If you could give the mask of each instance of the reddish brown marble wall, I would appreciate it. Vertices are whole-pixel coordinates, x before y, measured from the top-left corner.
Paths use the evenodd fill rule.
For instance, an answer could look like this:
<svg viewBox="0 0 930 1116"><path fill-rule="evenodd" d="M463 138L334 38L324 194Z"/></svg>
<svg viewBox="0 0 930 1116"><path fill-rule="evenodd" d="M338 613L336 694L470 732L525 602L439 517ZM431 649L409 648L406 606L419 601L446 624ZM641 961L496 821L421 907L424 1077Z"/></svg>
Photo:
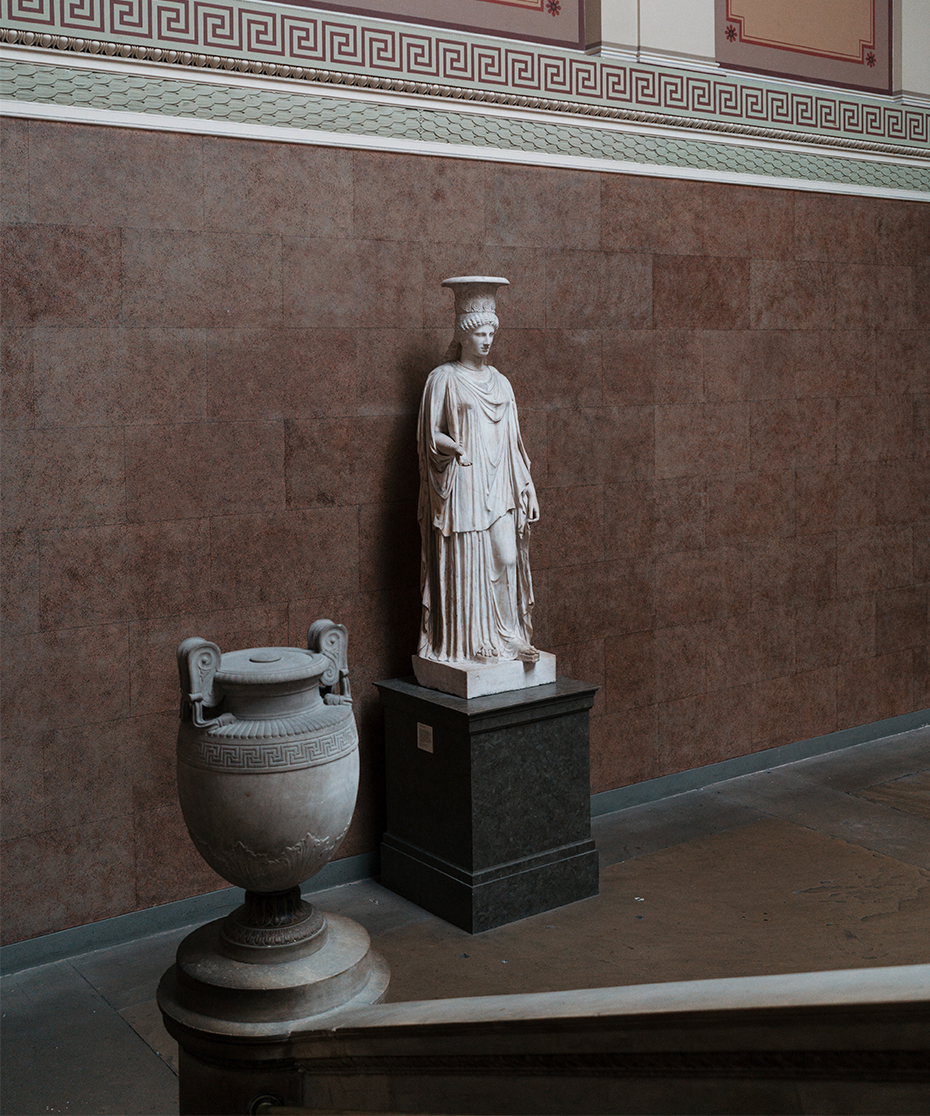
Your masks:
<svg viewBox="0 0 930 1116"><path fill-rule="evenodd" d="M415 413L425 374L443 355L451 330L446 275L483 272L508 276L496 362L513 380L544 515L533 541L539 644L558 653L561 672L601 685L591 726L594 792L929 706L927 615L930 586L930 272L930 207L897 202L7 119L3 153L8 225L3 233L5 625L3 828L6 937L13 941L221 887L187 842L173 785L177 642L197 633L226 647L303 641L308 623L322 615L347 624L364 754L360 806L343 855L375 849L381 830L381 739L373 679L408 674L418 615Z"/></svg>

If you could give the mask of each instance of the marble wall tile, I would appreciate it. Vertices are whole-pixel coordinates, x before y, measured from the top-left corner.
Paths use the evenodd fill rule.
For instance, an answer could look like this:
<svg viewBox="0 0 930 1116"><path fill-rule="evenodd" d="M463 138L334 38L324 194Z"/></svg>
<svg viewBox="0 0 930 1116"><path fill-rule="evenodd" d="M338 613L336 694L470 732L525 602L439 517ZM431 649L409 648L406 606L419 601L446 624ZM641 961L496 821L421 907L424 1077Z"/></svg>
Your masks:
<svg viewBox="0 0 930 1116"><path fill-rule="evenodd" d="M837 729L852 727L899 715L913 709L913 655L910 649L846 663L837 667Z"/></svg>
<svg viewBox="0 0 930 1116"><path fill-rule="evenodd" d="M797 613L796 632L797 670L806 672L848 661L871 657L876 652L876 600L874 594L867 593L842 598L818 602Z"/></svg>
<svg viewBox="0 0 930 1116"><path fill-rule="evenodd" d="M930 263L916 266L914 274L914 304L915 308L914 321L914 328L921 330L930 330Z"/></svg>
<svg viewBox="0 0 930 1116"><path fill-rule="evenodd" d="M682 478L676 480L652 483L642 482L604 486L604 517L605 547L607 555L642 554L701 549L706 543L706 482L699 478Z"/></svg>
<svg viewBox="0 0 930 1116"><path fill-rule="evenodd" d="M88 528L45 532L40 545L41 623L45 630L103 624L154 616L201 610L209 605L209 522L203 519L176 522Z"/></svg>
<svg viewBox="0 0 930 1116"><path fill-rule="evenodd" d="M829 668L777 677L755 683L752 687L752 731L754 744L770 747L827 734L837 729L837 668Z"/></svg>
<svg viewBox="0 0 930 1116"><path fill-rule="evenodd" d="M908 524L930 516L930 460L923 455L897 460L880 462L874 466L876 490L876 523L881 524Z"/></svg>
<svg viewBox="0 0 930 1116"><path fill-rule="evenodd" d="M591 716L601 716L606 710L605 685L605 640L595 640L556 646L549 648L556 656L558 676L570 678L599 687L591 712Z"/></svg>
<svg viewBox="0 0 930 1116"><path fill-rule="evenodd" d="M837 280L834 266L828 263L764 260L753 259L749 278L751 310L749 317L753 329L766 330L793 329L797 330L834 328L838 297L835 293Z"/></svg>
<svg viewBox="0 0 930 1116"><path fill-rule="evenodd" d="M655 705L657 689L656 685L657 677L655 651L655 634L651 631L643 631L621 636L614 635L604 638L604 681L606 710L611 712L639 707Z"/></svg>
<svg viewBox="0 0 930 1116"><path fill-rule="evenodd" d="M653 264L653 290L655 323L658 328L685 328L711 330L748 328L750 305L749 293L750 265L747 259L710 256L665 256L655 256Z"/></svg>
<svg viewBox="0 0 930 1116"><path fill-rule="evenodd" d="M202 518L211 516L274 510L285 507L284 463L285 459L285 432L283 422L228 422L211 424L183 423L132 426L126 429L126 513L129 520L137 523Z"/></svg>
<svg viewBox="0 0 930 1116"><path fill-rule="evenodd" d="M909 396L886 396L864 396L838 399L837 404L837 462L842 465L857 461L880 461L911 456L914 446L913 402Z"/></svg>
<svg viewBox="0 0 930 1116"><path fill-rule="evenodd" d="M877 390L883 393L927 392L930 388L930 331L923 329L901 331L880 331L875 333L874 356Z"/></svg>
<svg viewBox="0 0 930 1116"><path fill-rule="evenodd" d="M754 187L706 183L700 187L703 219L699 231L700 253L713 256L736 256L771 259L785 259L794 256L794 233L796 201L805 196L799 192L784 190L761 191Z"/></svg>
<svg viewBox="0 0 930 1116"><path fill-rule="evenodd" d="M177 709L168 712L129 718L120 722L124 751L128 762L131 812L136 814L173 805L177 798L177 767L176 748L178 729Z"/></svg>
<svg viewBox="0 0 930 1116"><path fill-rule="evenodd" d="M486 243L528 247L598 249L601 243L601 182L596 174L579 175L569 170L490 163L484 172L484 239ZM480 193L468 183L462 183L466 190L463 200L463 219L447 228L445 239L449 239L449 228L454 229L454 237L471 238L473 225L472 211L481 214ZM428 199L431 210L436 204Z"/></svg>
<svg viewBox="0 0 930 1116"><path fill-rule="evenodd" d="M125 497L123 431L118 427L68 428L57 430L20 431L5 435L3 451L3 522L5 528L16 530L46 530L125 521Z"/></svg>
<svg viewBox="0 0 930 1116"><path fill-rule="evenodd" d="M204 219L202 137L176 132L108 128L37 120L30 123L29 167L32 219L38 223L60 224L64 215L73 225L181 230L201 230Z"/></svg>
<svg viewBox="0 0 930 1116"><path fill-rule="evenodd" d="M660 479L693 476L711 476L715 474L747 471L750 463L750 413L748 404L742 403L662 405L655 410L656 476Z"/></svg>
<svg viewBox="0 0 930 1116"><path fill-rule="evenodd" d="M418 245L391 241L284 237L282 248L282 273L286 278L283 289L283 321L286 326L321 328L413 328L422 326L423 255ZM404 283L385 283L387 275L404 275Z"/></svg>
<svg viewBox="0 0 930 1116"><path fill-rule="evenodd" d="M34 348L34 330L26 328L4 327L0 333L0 422L3 430L29 429L35 425Z"/></svg>
<svg viewBox="0 0 930 1116"><path fill-rule="evenodd" d="M876 249L875 256L876 262L888 264L906 263L915 265L926 264L930 259L930 215L923 204L890 199L881 199L875 206Z"/></svg>
<svg viewBox="0 0 930 1116"><path fill-rule="evenodd" d="M459 239L479 243L485 238L485 184L491 169L476 160L434 159L372 151L356 151L351 154L354 197L351 211L354 237L364 240L384 240L458 243Z"/></svg>
<svg viewBox="0 0 930 1116"><path fill-rule="evenodd" d="M878 267L866 265L848 264L836 267L836 328L916 329L914 273L911 267Z"/></svg>
<svg viewBox="0 0 930 1116"><path fill-rule="evenodd" d="M358 403L356 382L369 371L360 352L360 339L370 332L345 329L233 328L203 331L204 358L203 363L210 419L225 422L292 419L354 413ZM384 353L381 360L391 359Z"/></svg>
<svg viewBox="0 0 930 1116"><path fill-rule="evenodd" d="M930 582L930 521L922 521L913 525L912 532L913 560L913 570L915 583L924 584Z"/></svg>
<svg viewBox="0 0 930 1116"><path fill-rule="evenodd" d="M707 690L715 690L757 682L793 673L795 669L795 617L793 609L777 608L772 610L757 611L710 622L705 631Z"/></svg>
<svg viewBox="0 0 930 1116"><path fill-rule="evenodd" d="M603 638L609 634L618 635L650 629L654 625L655 571L651 559L633 558L608 562L573 565L550 570L548 576L549 614L549 639L552 644L572 643Z"/></svg>
<svg viewBox="0 0 930 1116"><path fill-rule="evenodd" d="M930 634L928 630L928 608L930 604L930 589L925 585L883 590L876 593L875 614L875 651L879 655L909 648L917 649L927 645Z"/></svg>
<svg viewBox="0 0 930 1116"><path fill-rule="evenodd" d="M871 526L876 520L876 476L874 467L867 464L829 466L816 468L798 468L795 475L797 528L799 534L817 534L832 530Z"/></svg>
<svg viewBox="0 0 930 1116"><path fill-rule="evenodd" d="M912 542L910 528L888 526L837 532L837 593L844 596L892 588L906 587L912 581Z"/></svg>
<svg viewBox="0 0 930 1116"><path fill-rule="evenodd" d="M415 493L411 492L405 502L387 505L364 503L359 508L359 552L367 557L360 565L360 587L364 592L391 588L408 596L415 591L418 602L419 587L421 543ZM413 607L418 616L418 603Z"/></svg>
<svg viewBox="0 0 930 1116"><path fill-rule="evenodd" d="M186 612L181 614L143 619L132 622L129 629L131 709L134 719L171 711L176 715L179 698L179 682L176 658L177 647L186 638L198 636L215 643L225 652L251 646L276 646L289 644L286 605L218 611Z"/></svg>
<svg viewBox="0 0 930 1116"><path fill-rule="evenodd" d="M3 778L0 782L0 807L3 817L3 841L31 834L38 834L46 829L45 770L45 753L55 734L49 731L41 733L27 733L17 737L7 733L2 750Z"/></svg>
<svg viewBox="0 0 930 1116"><path fill-rule="evenodd" d="M702 187L696 183L680 180L607 174L601 176L602 246L606 251L626 251L662 254L700 254L705 220L702 204Z"/></svg>
<svg viewBox="0 0 930 1116"><path fill-rule="evenodd" d="M282 252L280 238L239 233L123 229L122 240L122 312L124 324L137 327L160 326L170 328L267 326L282 319Z"/></svg>
<svg viewBox="0 0 930 1116"><path fill-rule="evenodd" d="M353 382L343 393L338 379L339 365L335 369L336 377L329 370L330 357L325 352L329 331L307 331L307 336L323 347L317 360L307 362L315 370L314 381L316 385L301 414L292 417L323 417L327 414L339 414L344 409L366 415L382 414L417 413L427 376L432 369L443 362L451 337L452 329L399 329L379 328L353 330L354 347ZM521 352L520 331L507 331L495 342L494 361L510 378L514 375L512 351ZM518 404L522 407L525 392L532 378L530 368L523 377ZM304 359L301 355L297 363L302 364ZM415 445L410 450L415 455Z"/></svg>
<svg viewBox="0 0 930 1116"><path fill-rule="evenodd" d="M752 752L751 689L748 685L701 694L658 705L658 749L660 774L666 774L716 762Z"/></svg>
<svg viewBox="0 0 930 1116"><path fill-rule="evenodd" d="M130 329L118 327L100 328L40 328L35 331L35 406L38 426L84 426L174 422L180 417L190 422L205 418L205 388L202 371L201 342L197 331L167 328Z"/></svg>
<svg viewBox="0 0 930 1116"><path fill-rule="evenodd" d="M862 198L845 195L797 192L795 204L794 247L797 258L805 260L873 263L878 249L878 206L873 199Z"/></svg>
<svg viewBox="0 0 930 1116"><path fill-rule="evenodd" d="M20 633L37 632L39 628L39 533L35 531L4 530L0 537L0 628L8 637Z"/></svg>
<svg viewBox="0 0 930 1116"><path fill-rule="evenodd" d="M729 616L748 611L750 603L750 566L746 555L737 548L660 554L656 562L656 627L676 627Z"/></svg>
<svg viewBox="0 0 930 1116"><path fill-rule="evenodd" d="M589 252L565 250L546 252L546 325L550 328L644 329L652 325L653 260L649 255L612 252Z"/></svg>
<svg viewBox="0 0 930 1116"><path fill-rule="evenodd" d="M549 484L558 486L591 483L597 484L652 479L654 451L652 409L647 407L605 407L598 409L563 409L549 412L548 434Z"/></svg>
<svg viewBox="0 0 930 1116"><path fill-rule="evenodd" d="M299 144L203 137L203 183L202 198L204 227L220 231L279 236L346 236L352 232L353 154L349 151Z"/></svg>
<svg viewBox="0 0 930 1116"><path fill-rule="evenodd" d="M774 536L789 536L795 533L795 503L794 478L788 470L777 472L748 472L707 479L707 542L709 546L738 545Z"/></svg>
<svg viewBox="0 0 930 1116"><path fill-rule="evenodd" d="M794 398L796 357L793 342L795 335L792 331L724 330L703 331L703 354L705 393L708 402L732 402Z"/></svg>
<svg viewBox="0 0 930 1116"><path fill-rule="evenodd" d="M124 721L106 721L61 729L52 734L45 748L44 789L47 821L51 829L84 827L103 820L120 818L131 814L133 806L131 790L131 761Z"/></svg>
<svg viewBox="0 0 930 1116"><path fill-rule="evenodd" d="M913 696L911 700L910 709L922 709L930 707L930 647L924 647L913 650Z"/></svg>
<svg viewBox="0 0 930 1116"><path fill-rule="evenodd" d="M309 593L340 592L357 588L359 575L358 512L356 507L336 507L253 515L225 516L211 519L211 560L213 607L221 609L276 603L305 596Z"/></svg>
<svg viewBox="0 0 930 1116"><path fill-rule="evenodd" d="M750 461L754 470L786 470L801 466L831 466L837 462L837 400L813 397L797 399L772 399L753 402L750 406ZM840 404L859 400L840 400Z"/></svg>
<svg viewBox="0 0 930 1116"><path fill-rule="evenodd" d="M3 943L32 938L49 932L100 920L135 909L135 873L132 827L130 816L91 821L85 826L69 828L58 826L42 832L3 842L4 910Z"/></svg>
<svg viewBox="0 0 930 1116"><path fill-rule="evenodd" d="M325 420L300 420L289 422L286 428L286 463L287 505L291 508L314 508L352 505L401 503L412 498L418 487L418 468L416 454L416 415L400 414Z"/></svg>
<svg viewBox="0 0 930 1116"><path fill-rule="evenodd" d="M4 222L17 223L29 221L31 215L29 189L29 121L8 116L4 116L0 121L0 164L3 168L3 174L0 178L0 219Z"/></svg>
<svg viewBox="0 0 930 1116"><path fill-rule="evenodd" d="M591 754L591 794L655 778L663 772L657 733L657 710L655 706L630 709L615 713L592 717L590 724Z"/></svg>
<svg viewBox="0 0 930 1116"><path fill-rule="evenodd" d="M708 638L712 622L702 623L698 623L656 629L654 633L653 651L656 670L656 698L659 703L666 703L703 693L709 689L707 678L707 650Z"/></svg>
<svg viewBox="0 0 930 1116"><path fill-rule="evenodd" d="M753 545L750 553L752 606L753 611L782 608L810 609L833 595L836 582L836 535L833 531L792 538L775 538L761 541Z"/></svg>
<svg viewBox="0 0 930 1116"><path fill-rule="evenodd" d="M3 323L11 325L97 325L115 322L120 316L121 242L119 229L26 224L4 228L0 234L0 251L6 263L0 282Z"/></svg>
<svg viewBox="0 0 930 1116"><path fill-rule="evenodd" d="M545 506L545 516L532 529L532 561L534 569L545 569L581 563L599 562L604 556L604 535L603 488L598 485L547 488L540 493L541 508Z"/></svg>
<svg viewBox="0 0 930 1116"><path fill-rule="evenodd" d="M799 399L808 396L830 398L877 394L881 366L878 355L882 347L877 341L874 331L857 328L845 330L798 330L790 334L789 358L795 373L796 394Z"/></svg>
<svg viewBox="0 0 930 1116"><path fill-rule="evenodd" d="M152 906L229 887L228 883L209 868L191 842L177 801L170 804L135 813L131 818L132 830L130 841L135 850L134 901L133 909L139 910Z"/></svg>
<svg viewBox="0 0 930 1116"><path fill-rule="evenodd" d="M521 416L525 407L558 407L575 406L585 408L600 408L605 393L602 388L602 333L594 330L562 330L508 329L505 323L496 339L491 359L494 365L511 381ZM445 355L437 351L437 363Z"/></svg>

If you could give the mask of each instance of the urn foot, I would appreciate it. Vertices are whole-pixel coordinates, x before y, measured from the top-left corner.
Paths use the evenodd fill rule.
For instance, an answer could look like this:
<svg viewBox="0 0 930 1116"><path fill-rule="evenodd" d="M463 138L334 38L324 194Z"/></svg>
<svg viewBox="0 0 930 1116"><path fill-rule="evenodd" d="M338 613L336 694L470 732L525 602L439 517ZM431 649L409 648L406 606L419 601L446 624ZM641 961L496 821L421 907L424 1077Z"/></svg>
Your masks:
<svg viewBox="0 0 930 1116"><path fill-rule="evenodd" d="M313 906L302 899L299 887L271 893L246 891L246 902L221 921L220 948L227 957L241 961L263 964L277 964L311 954L323 946L326 938L326 919Z"/></svg>
<svg viewBox="0 0 930 1116"><path fill-rule="evenodd" d="M368 932L351 920L331 914L321 917L325 928L315 936L321 943L308 954L270 963L259 964L228 956L224 919L212 921L185 937L178 949L176 962L161 980L156 997L169 1031L183 1043L185 1035L194 1033L253 1039L276 1039L304 1027L318 1025L322 1016L347 1007L381 1002L386 992L390 973L382 957L371 950Z"/></svg>

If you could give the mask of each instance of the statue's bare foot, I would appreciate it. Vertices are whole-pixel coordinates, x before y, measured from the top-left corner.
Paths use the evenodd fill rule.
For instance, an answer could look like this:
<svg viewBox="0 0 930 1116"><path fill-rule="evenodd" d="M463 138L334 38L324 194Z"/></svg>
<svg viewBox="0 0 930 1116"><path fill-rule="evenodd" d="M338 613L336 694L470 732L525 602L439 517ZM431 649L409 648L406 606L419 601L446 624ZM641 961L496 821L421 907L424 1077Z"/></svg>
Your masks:
<svg viewBox="0 0 930 1116"><path fill-rule="evenodd" d="M527 663L534 663L538 662L540 655L539 651L528 644L524 644L517 648L516 660Z"/></svg>

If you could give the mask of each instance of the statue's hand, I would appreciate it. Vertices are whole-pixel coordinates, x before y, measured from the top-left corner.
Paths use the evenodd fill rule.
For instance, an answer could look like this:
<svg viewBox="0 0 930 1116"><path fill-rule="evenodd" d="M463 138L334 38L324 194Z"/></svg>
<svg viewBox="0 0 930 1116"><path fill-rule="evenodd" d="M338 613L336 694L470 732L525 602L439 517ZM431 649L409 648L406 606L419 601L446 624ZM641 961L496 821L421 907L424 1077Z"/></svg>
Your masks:
<svg viewBox="0 0 930 1116"><path fill-rule="evenodd" d="M538 521L540 516L538 500L536 496L535 492L531 492L529 496L527 520L531 523L534 523Z"/></svg>
<svg viewBox="0 0 930 1116"><path fill-rule="evenodd" d="M457 445L456 450L459 465L465 467L472 465L472 461L468 455L464 447Z"/></svg>

